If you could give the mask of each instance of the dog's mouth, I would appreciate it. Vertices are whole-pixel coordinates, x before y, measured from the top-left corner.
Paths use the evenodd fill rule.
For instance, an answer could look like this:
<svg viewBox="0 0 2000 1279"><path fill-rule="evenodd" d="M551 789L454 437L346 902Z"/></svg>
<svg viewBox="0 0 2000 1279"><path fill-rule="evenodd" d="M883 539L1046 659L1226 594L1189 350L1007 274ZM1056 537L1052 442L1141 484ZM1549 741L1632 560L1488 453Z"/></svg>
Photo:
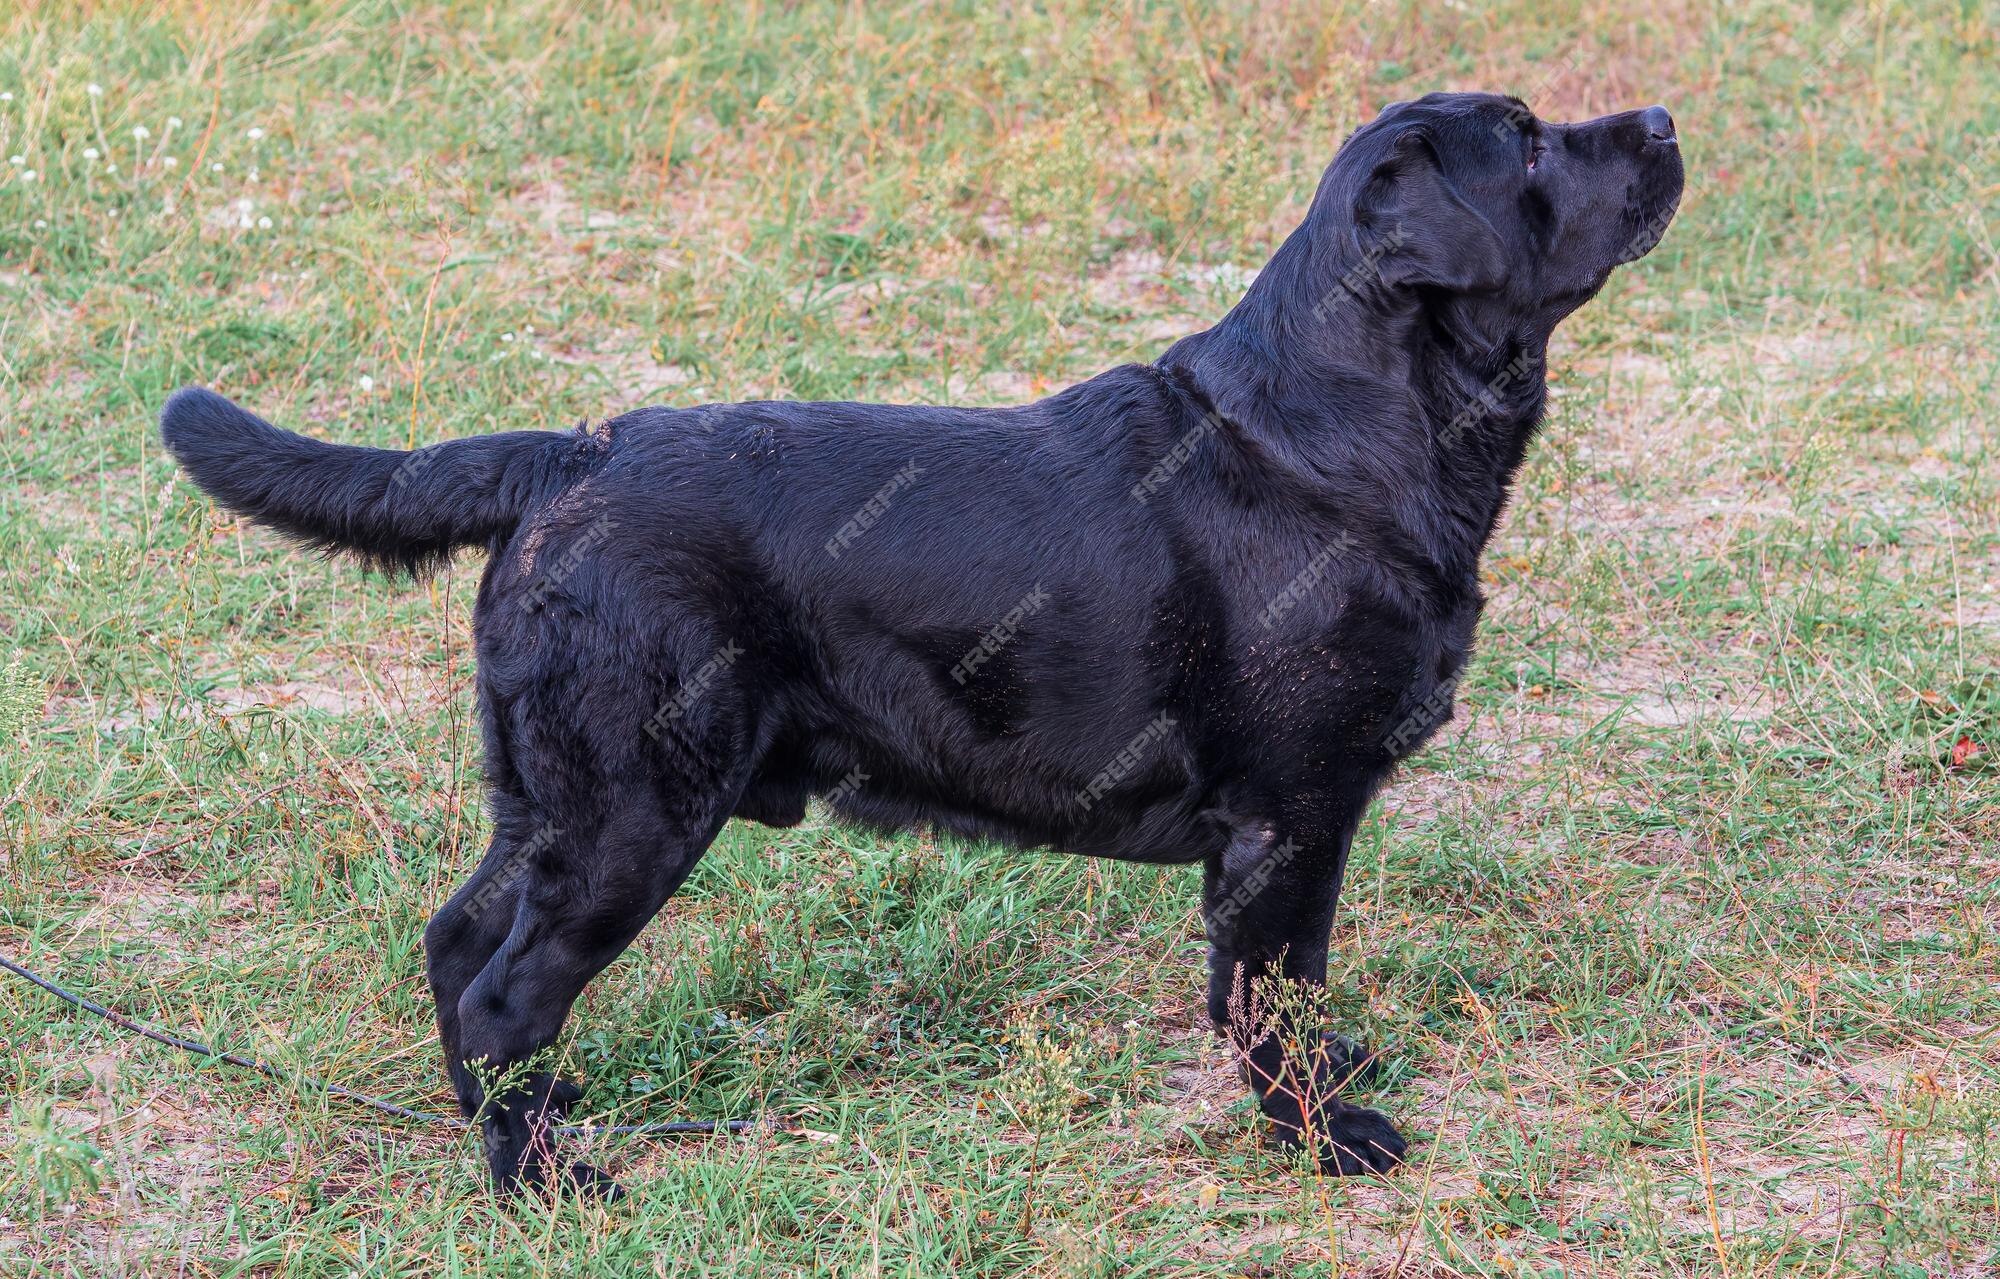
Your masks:
<svg viewBox="0 0 2000 1279"><path fill-rule="evenodd" d="M1624 210L1620 248L1614 259L1614 266L1628 263L1644 256L1659 244L1678 209L1683 193L1683 171L1676 149L1663 152L1655 174L1649 174L1644 191L1636 191Z"/></svg>
<svg viewBox="0 0 2000 1279"><path fill-rule="evenodd" d="M1677 191L1636 208L1628 207L1625 217L1626 235L1621 248L1614 260L1613 266L1626 264L1644 256L1660 243L1678 208L1681 193Z"/></svg>

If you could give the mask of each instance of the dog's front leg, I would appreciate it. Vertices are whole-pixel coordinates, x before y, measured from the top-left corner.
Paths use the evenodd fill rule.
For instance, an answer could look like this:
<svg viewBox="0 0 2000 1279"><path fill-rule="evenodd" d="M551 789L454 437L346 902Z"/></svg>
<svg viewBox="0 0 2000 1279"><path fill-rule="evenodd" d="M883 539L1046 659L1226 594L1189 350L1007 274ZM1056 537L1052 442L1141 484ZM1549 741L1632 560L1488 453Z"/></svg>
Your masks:
<svg viewBox="0 0 2000 1279"><path fill-rule="evenodd" d="M1224 852L1205 863L1204 904L1210 951L1209 1010L1217 1028L1230 1041L1279 1143L1311 1148L1322 1171L1342 1175L1387 1170L1399 1161L1407 1144L1382 1114L1342 1101L1339 1091L1374 1065L1368 1054L1350 1041L1322 1030L1311 1014L1313 988L1324 986L1332 918L1354 824L1345 822L1336 837L1310 839L1284 834L1272 825L1249 824L1239 829ZM1288 981L1310 989L1284 989Z"/></svg>

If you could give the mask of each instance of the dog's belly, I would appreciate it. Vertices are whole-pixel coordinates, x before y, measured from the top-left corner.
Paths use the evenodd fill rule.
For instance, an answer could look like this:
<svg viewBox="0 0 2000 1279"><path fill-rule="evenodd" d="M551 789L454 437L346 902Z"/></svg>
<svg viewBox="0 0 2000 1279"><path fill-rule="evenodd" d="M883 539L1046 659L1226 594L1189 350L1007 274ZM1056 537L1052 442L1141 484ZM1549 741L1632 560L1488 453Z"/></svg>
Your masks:
<svg viewBox="0 0 2000 1279"><path fill-rule="evenodd" d="M963 837L1021 848L1047 848L1076 854L1159 864L1185 864L1200 861L1227 845L1227 832L1211 812L1202 789L1190 776L1159 775L1131 787L1114 786L1092 795L1090 781L1077 785L992 761L967 761L944 776L916 760L898 757L881 742L861 742L848 735L825 734L811 740L789 740L767 755L736 805L735 815L775 827L802 822L810 799L817 795L839 820L895 833L928 825Z"/></svg>
<svg viewBox="0 0 2000 1279"><path fill-rule="evenodd" d="M1226 833L1217 822L1193 805L1170 801L1118 807L1085 822L1054 823L1038 812L1011 813L962 801L953 796L919 795L864 788L828 795L828 805L842 819L883 830L902 831L927 824L969 839L993 842L1020 849L1044 848L1067 853L1143 863L1180 865L1198 862L1227 846Z"/></svg>

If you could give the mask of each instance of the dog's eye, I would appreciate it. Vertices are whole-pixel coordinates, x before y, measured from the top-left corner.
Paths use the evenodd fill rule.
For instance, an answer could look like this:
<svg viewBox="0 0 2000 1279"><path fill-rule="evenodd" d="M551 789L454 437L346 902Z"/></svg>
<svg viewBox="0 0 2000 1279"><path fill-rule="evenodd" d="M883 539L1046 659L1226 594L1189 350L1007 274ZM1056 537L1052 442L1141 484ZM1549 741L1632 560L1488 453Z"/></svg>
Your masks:
<svg viewBox="0 0 2000 1279"><path fill-rule="evenodd" d="M1532 142L1530 152L1526 162L1527 171L1534 171L1540 159L1547 149L1544 143L1538 139Z"/></svg>

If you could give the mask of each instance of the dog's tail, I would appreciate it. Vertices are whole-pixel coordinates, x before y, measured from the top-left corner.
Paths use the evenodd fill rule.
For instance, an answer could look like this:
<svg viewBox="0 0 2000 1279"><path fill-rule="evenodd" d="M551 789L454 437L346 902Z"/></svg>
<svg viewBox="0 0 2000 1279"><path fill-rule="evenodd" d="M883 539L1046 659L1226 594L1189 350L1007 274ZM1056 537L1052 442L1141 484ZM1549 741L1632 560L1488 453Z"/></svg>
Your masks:
<svg viewBox="0 0 2000 1279"><path fill-rule="evenodd" d="M579 440L573 434L545 431L509 432L446 442L411 451L330 444L277 428L219 395L200 387L185 387L170 397L160 416L163 443L201 489L230 511L322 550L355 554L372 567L419 575L442 564L459 547L489 542L511 533L527 511L541 504L560 483Z"/></svg>

